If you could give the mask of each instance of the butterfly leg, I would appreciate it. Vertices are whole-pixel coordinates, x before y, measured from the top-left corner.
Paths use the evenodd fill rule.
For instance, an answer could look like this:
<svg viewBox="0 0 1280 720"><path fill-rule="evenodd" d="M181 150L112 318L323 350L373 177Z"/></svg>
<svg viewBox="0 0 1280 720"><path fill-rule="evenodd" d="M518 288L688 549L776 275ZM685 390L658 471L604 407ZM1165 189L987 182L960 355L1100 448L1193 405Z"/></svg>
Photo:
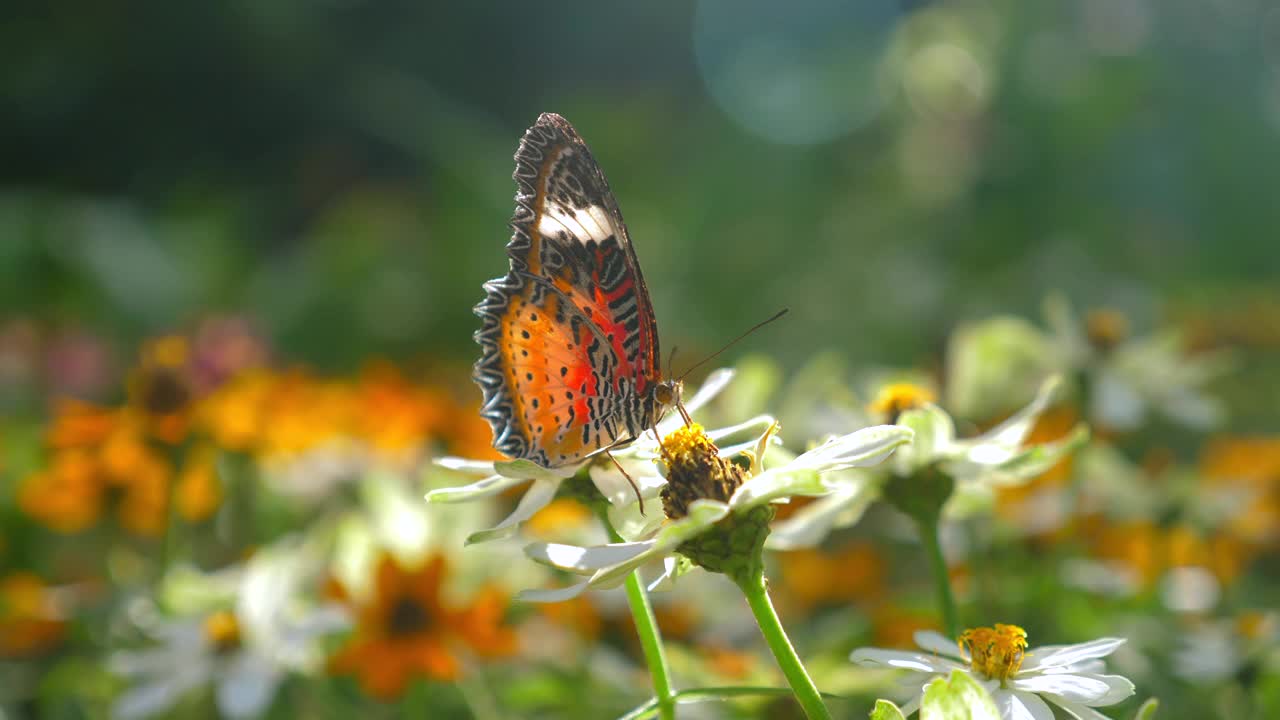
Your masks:
<svg viewBox="0 0 1280 720"><path fill-rule="evenodd" d="M638 485L636 482L611 453L606 448L605 454L628 481L632 487L636 497L641 515L645 515L643 499Z"/></svg>
<svg viewBox="0 0 1280 720"><path fill-rule="evenodd" d="M682 418L687 426L691 426L693 422L691 417L681 401L678 398L676 402L676 407Z"/></svg>

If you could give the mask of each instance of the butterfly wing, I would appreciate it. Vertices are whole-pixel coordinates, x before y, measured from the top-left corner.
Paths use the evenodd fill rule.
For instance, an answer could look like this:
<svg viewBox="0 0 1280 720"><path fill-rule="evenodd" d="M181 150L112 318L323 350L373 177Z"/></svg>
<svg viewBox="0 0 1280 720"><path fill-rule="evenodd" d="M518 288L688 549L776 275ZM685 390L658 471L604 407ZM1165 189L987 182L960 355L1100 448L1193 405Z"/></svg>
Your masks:
<svg viewBox="0 0 1280 720"><path fill-rule="evenodd" d="M544 114L526 133L515 156L516 208L512 221L513 235L507 248L511 269L505 277L485 283L486 299L474 309L484 322L475 336L483 351L473 373L484 394L483 414L493 427L495 448L509 456L530 459L548 467L571 463L643 428L651 419L650 405L643 401L660 377L657 331L649 296L620 211L602 172L574 127L558 115Z"/></svg>

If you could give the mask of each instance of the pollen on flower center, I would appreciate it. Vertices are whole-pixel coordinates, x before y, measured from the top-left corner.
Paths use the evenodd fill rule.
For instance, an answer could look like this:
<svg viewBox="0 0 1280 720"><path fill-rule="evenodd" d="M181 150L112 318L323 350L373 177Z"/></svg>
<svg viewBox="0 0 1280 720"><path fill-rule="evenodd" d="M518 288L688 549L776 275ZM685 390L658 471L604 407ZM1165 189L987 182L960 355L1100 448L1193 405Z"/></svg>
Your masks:
<svg viewBox="0 0 1280 720"><path fill-rule="evenodd" d="M662 458L668 466L667 484L662 491L664 511L668 518L677 519L687 516L689 505L696 500L705 499L727 502L746 478L743 468L721 457L718 448L697 423L677 428L662 440Z"/></svg>
<svg viewBox="0 0 1280 720"><path fill-rule="evenodd" d="M970 654L971 669L990 679L999 680L1002 684L1020 670L1027 646L1026 633L1020 626L997 624L993 627L983 627L968 629L961 634L958 645Z"/></svg>
<svg viewBox="0 0 1280 720"><path fill-rule="evenodd" d="M226 610L220 610L210 615L205 619L204 626L205 635L213 649L218 653L224 653L239 648L241 639L239 623L233 612Z"/></svg>
<svg viewBox="0 0 1280 720"><path fill-rule="evenodd" d="M880 390L876 398L867 408L871 412L886 417L891 422L895 421L900 414L908 410L918 408L925 404L935 400L935 396L930 390L911 383L891 383Z"/></svg>

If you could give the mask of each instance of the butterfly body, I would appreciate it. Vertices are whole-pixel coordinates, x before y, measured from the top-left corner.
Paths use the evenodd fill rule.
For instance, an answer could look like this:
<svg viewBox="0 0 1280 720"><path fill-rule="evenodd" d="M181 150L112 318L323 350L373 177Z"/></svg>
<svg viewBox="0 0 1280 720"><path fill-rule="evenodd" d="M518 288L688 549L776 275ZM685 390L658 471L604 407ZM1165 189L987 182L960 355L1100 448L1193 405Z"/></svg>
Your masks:
<svg viewBox="0 0 1280 720"><path fill-rule="evenodd" d="M486 297L474 310L483 322L475 337L483 352L472 373L484 396L482 412L494 431L494 447L510 457L528 459L546 467L569 465L651 429L678 394L678 382L661 380L656 323L644 281L622 217L605 177L575 129L560 116L547 113L525 133L515 157L516 207L511 223L513 234L507 248L511 268L505 276L485 283Z"/></svg>

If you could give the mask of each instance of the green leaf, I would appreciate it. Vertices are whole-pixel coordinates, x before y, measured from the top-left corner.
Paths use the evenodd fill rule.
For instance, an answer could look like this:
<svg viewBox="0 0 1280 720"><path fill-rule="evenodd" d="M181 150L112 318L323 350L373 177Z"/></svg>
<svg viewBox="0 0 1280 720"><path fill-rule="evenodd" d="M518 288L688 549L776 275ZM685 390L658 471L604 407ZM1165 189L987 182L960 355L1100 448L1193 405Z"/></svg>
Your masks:
<svg viewBox="0 0 1280 720"><path fill-rule="evenodd" d="M905 720L905 717L897 705L890 701L882 699L878 699L870 715L871 720Z"/></svg>
<svg viewBox="0 0 1280 720"><path fill-rule="evenodd" d="M1157 698L1153 697L1148 699L1139 707L1134 716L1134 720L1152 720L1159 706L1159 702Z"/></svg>
<svg viewBox="0 0 1280 720"><path fill-rule="evenodd" d="M938 678L929 683L924 692L920 714L921 720L1000 720L1000 715L990 695L971 675L961 670L954 670L947 679Z"/></svg>

